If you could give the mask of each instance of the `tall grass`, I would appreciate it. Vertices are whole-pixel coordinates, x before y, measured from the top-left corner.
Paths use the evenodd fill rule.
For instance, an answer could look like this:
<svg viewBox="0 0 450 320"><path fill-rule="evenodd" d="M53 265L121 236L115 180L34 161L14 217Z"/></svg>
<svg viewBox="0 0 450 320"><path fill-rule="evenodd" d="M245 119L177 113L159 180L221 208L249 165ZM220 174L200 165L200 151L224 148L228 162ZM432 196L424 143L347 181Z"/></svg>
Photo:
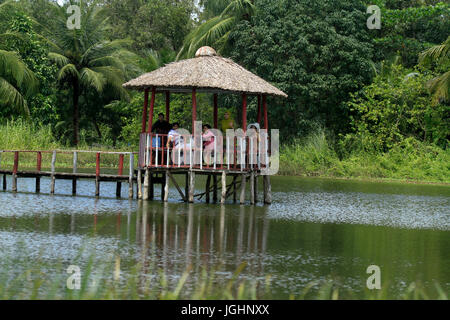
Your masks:
<svg viewBox="0 0 450 320"><path fill-rule="evenodd" d="M39 126L32 123L21 120L11 120L0 126L0 150L49 150L61 148L65 148L55 138L52 133L50 126Z"/></svg>
<svg viewBox="0 0 450 320"><path fill-rule="evenodd" d="M187 281L191 275L189 268L181 274L179 280L175 284L169 285L167 277L162 270L153 275L151 270L144 271L140 264L134 265L126 281L121 281L117 261L107 264L99 274L94 274L94 259L90 258L82 275L79 289L67 289L67 275L61 274L50 278L40 268L39 263L32 269L27 270L24 274L9 281L4 280L8 277L1 274L0 289L0 300L155 300L254 300L273 299L271 292L270 275L267 275L264 285L259 285L253 280L239 280L238 277L245 267L245 263L241 264L235 272L230 280L216 282L214 268L209 271L203 269L202 274L190 288L186 288ZM388 290L388 285L384 285L382 289L373 291L367 289L363 292L356 294L340 286L338 282L330 280L319 282L313 281L306 285L302 292L298 296L290 295L289 300L339 300L343 299L386 300L448 300L448 296L439 284L435 281L432 287L427 289L421 282L412 282L406 289L394 296ZM152 276L157 276L158 281L152 281ZM33 275L39 274L39 277L29 278Z"/></svg>
<svg viewBox="0 0 450 320"><path fill-rule="evenodd" d="M450 150L444 150L438 147L418 141L409 137L386 153L367 152L362 147L354 150L346 150L344 157L341 160L323 130L319 130L304 138L297 140L290 144L283 146L280 151L280 175L293 175L371 179L386 179L431 182L450 183Z"/></svg>

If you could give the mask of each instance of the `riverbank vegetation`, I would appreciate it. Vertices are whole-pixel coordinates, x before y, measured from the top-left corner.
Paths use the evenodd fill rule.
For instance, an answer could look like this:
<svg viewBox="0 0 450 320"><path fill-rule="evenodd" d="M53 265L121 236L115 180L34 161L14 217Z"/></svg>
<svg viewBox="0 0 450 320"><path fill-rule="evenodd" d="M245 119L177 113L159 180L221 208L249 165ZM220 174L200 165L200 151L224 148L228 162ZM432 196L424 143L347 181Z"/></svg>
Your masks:
<svg viewBox="0 0 450 320"><path fill-rule="evenodd" d="M63 9L52 0L0 0L0 150L15 149L78 149L136 151L143 101L142 93L122 90L120 83L178 59L190 58L200 46L209 45L246 68L271 82L289 95L289 99L268 98L270 127L280 129L281 145L280 174L371 179L391 179L450 183L449 151L450 121L449 79L450 65L450 4L436 0L416 1L389 0L332 2L319 0L201 0L199 6L192 0L148 0L137 2L129 0L65 1ZM172 100L171 120L180 122L181 126L190 129L190 96L175 95ZM382 29L368 30L366 9L369 4L377 4L382 10ZM66 8L71 4L81 5L81 29L68 30ZM199 94L199 119L210 124L212 119L212 97ZM227 95L219 98L219 105L228 108L237 120L240 116L240 100ZM249 98L249 121L256 117L257 101ZM156 112L163 111L164 103L159 96L156 101Z"/></svg>

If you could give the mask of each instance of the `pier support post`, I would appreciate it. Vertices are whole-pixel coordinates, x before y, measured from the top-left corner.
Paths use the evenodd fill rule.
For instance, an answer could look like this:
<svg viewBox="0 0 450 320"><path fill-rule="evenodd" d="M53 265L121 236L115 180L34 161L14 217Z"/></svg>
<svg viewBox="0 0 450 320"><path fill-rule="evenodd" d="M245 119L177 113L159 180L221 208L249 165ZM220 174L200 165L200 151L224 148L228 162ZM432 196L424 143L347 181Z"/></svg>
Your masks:
<svg viewBox="0 0 450 320"><path fill-rule="evenodd" d="M185 202L188 202L189 194L189 173L186 173L185 176Z"/></svg>
<svg viewBox="0 0 450 320"><path fill-rule="evenodd" d="M118 175L121 176L123 175L124 157L124 154L120 154L119 157L119 162ZM122 182L121 181L117 181L116 186L116 197L119 198L121 197Z"/></svg>
<svg viewBox="0 0 450 320"><path fill-rule="evenodd" d="M142 170L140 169L138 169L137 178L137 198L141 200L142 198L143 200L142 183Z"/></svg>
<svg viewBox="0 0 450 320"><path fill-rule="evenodd" d="M236 174L233 178L233 202L236 203L237 201L237 176Z"/></svg>
<svg viewBox="0 0 450 320"><path fill-rule="evenodd" d="M170 172L166 171L164 177L165 175L165 179L164 194L163 201L166 202L168 202L169 192L169 179L170 181L169 173Z"/></svg>
<svg viewBox="0 0 450 320"><path fill-rule="evenodd" d="M55 192L55 180L56 182L55 174L56 156L56 151L53 151L51 165L51 179L50 194L54 194Z"/></svg>
<svg viewBox="0 0 450 320"><path fill-rule="evenodd" d="M254 199L256 205L258 202L258 183L259 177L257 173L255 173L254 191Z"/></svg>
<svg viewBox="0 0 450 320"><path fill-rule="evenodd" d="M12 190L13 192L17 192L17 176L19 157L19 153L16 151L14 154L14 162L12 178Z"/></svg>
<svg viewBox="0 0 450 320"><path fill-rule="evenodd" d="M76 175L77 171L77 165L78 153L75 151L73 154L73 174ZM74 197L77 193L77 179L75 176L72 180L72 194Z"/></svg>
<svg viewBox="0 0 450 320"><path fill-rule="evenodd" d="M264 194L264 204L271 204L272 202L272 194L271 189L270 176L266 175L264 176L263 176Z"/></svg>
<svg viewBox="0 0 450 320"><path fill-rule="evenodd" d="M96 156L96 187L95 196L98 197L100 196L100 153L97 153Z"/></svg>
<svg viewBox="0 0 450 320"><path fill-rule="evenodd" d="M218 197L218 190L217 185L218 187L218 182L217 175L215 174L213 174L213 202L216 203L217 203Z"/></svg>
<svg viewBox="0 0 450 320"><path fill-rule="evenodd" d="M253 205L255 204L255 175L253 171L250 174L250 204Z"/></svg>
<svg viewBox="0 0 450 320"><path fill-rule="evenodd" d="M134 178L134 154L132 153L130 153L129 172L129 199L133 199L134 193L134 188L133 184Z"/></svg>
<svg viewBox="0 0 450 320"><path fill-rule="evenodd" d="M221 204L225 204L227 191L226 178L226 172L224 171L223 170L221 180L222 184L221 199Z"/></svg>
<svg viewBox="0 0 450 320"><path fill-rule="evenodd" d="M208 174L206 184L206 191L205 189L206 195L206 203L210 203L210 190L211 176L212 175Z"/></svg>
<svg viewBox="0 0 450 320"><path fill-rule="evenodd" d="M150 176L150 172L148 168L146 169L145 170L144 182L143 191L143 200L146 201L149 199L149 190Z"/></svg>
<svg viewBox="0 0 450 320"><path fill-rule="evenodd" d="M6 174L3 174L3 191L6 191L7 189L7 185Z"/></svg>
<svg viewBox="0 0 450 320"><path fill-rule="evenodd" d="M42 158L42 154L43 153L39 152L37 154L37 172L40 173L41 169ZM36 193L39 194L40 192L40 178L39 174L36 178L36 186L35 184Z"/></svg>
<svg viewBox="0 0 450 320"><path fill-rule="evenodd" d="M195 183L195 172L191 171L189 171L189 189L188 202L190 203L194 203L194 199Z"/></svg>
<svg viewBox="0 0 450 320"><path fill-rule="evenodd" d="M241 190L240 195L240 204L245 204L245 200L246 184L246 174L242 174Z"/></svg>

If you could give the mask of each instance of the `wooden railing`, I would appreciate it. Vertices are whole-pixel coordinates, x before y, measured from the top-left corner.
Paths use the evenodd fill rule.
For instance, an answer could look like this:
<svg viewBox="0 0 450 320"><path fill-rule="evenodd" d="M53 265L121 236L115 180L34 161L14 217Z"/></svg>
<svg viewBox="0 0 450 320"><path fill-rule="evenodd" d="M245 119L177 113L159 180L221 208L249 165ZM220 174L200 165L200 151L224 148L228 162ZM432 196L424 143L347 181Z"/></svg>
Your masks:
<svg viewBox="0 0 450 320"><path fill-rule="evenodd" d="M184 168L206 170L219 170L242 171L260 170L269 167L270 151L270 140L268 136L252 137L221 137L215 136L213 140L207 148L205 142L202 136L184 135L179 135L177 144L171 143L167 146L168 135L150 133L143 133L140 135L139 164L139 168Z"/></svg>

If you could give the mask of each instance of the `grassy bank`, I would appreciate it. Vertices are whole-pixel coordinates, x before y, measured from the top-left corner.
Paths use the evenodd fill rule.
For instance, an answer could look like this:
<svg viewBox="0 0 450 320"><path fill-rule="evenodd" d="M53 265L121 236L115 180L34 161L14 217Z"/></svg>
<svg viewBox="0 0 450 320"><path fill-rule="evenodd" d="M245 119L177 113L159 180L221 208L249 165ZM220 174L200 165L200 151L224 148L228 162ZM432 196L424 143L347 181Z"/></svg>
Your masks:
<svg viewBox="0 0 450 320"><path fill-rule="evenodd" d="M391 180L438 183L450 183L450 150L445 150L410 139L397 146L386 153L373 153L361 151L348 152L346 156L340 159L337 153L329 142L324 132L320 130L304 138L297 140L290 144L281 146L280 153L280 175L315 176L320 177L374 180ZM0 150L73 150L70 146L64 145L58 142L57 137L53 136L49 127L40 127L19 121L15 121L0 125ZM116 148L99 145L91 146L82 141L78 149L82 150L115 151L137 151L137 146L123 146ZM84 154L79 156L79 167L93 167L95 163L95 154ZM21 155L20 164L24 167L34 167L36 163L35 154ZM102 159L102 167L117 167L117 155L104 155ZM72 167L72 155L60 155L57 161L57 167ZM1 166L13 166L13 154L3 154ZM43 155L43 166L50 164L51 155Z"/></svg>
<svg viewBox="0 0 450 320"><path fill-rule="evenodd" d="M410 139L406 139L403 143L398 145L386 153L373 153L361 151L350 151L346 157L340 158L328 141L324 132L319 131L303 139L298 140L291 144L282 146L280 152L280 175L287 175L312 176L339 178L346 178L372 180L391 180L425 182L450 183L450 150L445 150Z"/></svg>

